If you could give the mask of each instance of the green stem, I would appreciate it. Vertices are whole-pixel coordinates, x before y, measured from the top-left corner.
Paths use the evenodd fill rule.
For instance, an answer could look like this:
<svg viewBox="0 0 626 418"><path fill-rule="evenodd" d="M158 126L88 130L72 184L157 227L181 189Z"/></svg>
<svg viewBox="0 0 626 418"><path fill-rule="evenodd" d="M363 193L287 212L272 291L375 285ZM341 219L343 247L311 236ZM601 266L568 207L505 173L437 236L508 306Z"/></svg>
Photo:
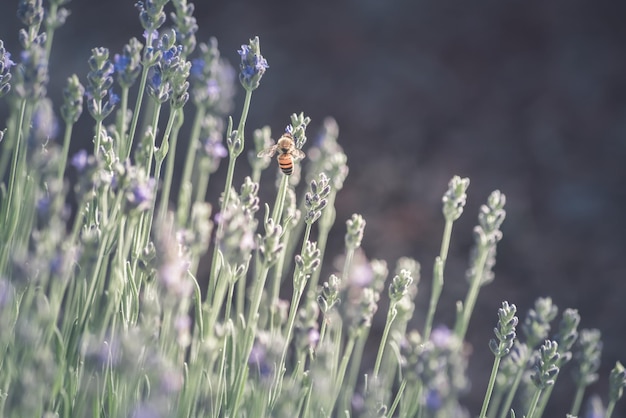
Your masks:
<svg viewBox="0 0 626 418"><path fill-rule="evenodd" d="M46 33L45 52L46 62L49 62L50 55L54 36L55 28L51 26L46 25ZM58 8L58 4L53 2L50 3L50 8L47 15L56 19L56 16Z"/></svg>
<svg viewBox="0 0 626 418"><path fill-rule="evenodd" d="M13 159L11 165L8 193L6 210L5 215L5 225L8 225L9 215L12 211L13 207L13 196L18 168L18 164L20 151L20 144L22 141L22 135L23 131L22 127L24 122L24 117L26 110L26 101L24 98L21 102L18 126L19 126L17 139L13 152ZM10 240L11 236L9 234L8 239Z"/></svg>
<svg viewBox="0 0 626 418"><path fill-rule="evenodd" d="M526 355L519 363L523 365L518 369L513 382L508 391L508 393L504 403L500 411L499 418L505 418L508 414L514 398L525 371L527 362L530 355L530 349L526 351Z"/></svg>
<svg viewBox="0 0 626 418"><path fill-rule="evenodd" d="M318 224L319 233L318 234L317 246L320 252L320 259L323 260L330 230L333 225L335 217L335 211L334 204L337 192L332 188L328 198L328 202L326 207L323 212ZM308 294L316 294L320 275L322 269L317 269L312 275L308 284Z"/></svg>
<svg viewBox="0 0 626 418"><path fill-rule="evenodd" d="M616 404L616 401L614 400L610 400L607 406L605 413L605 418L611 418L612 415Z"/></svg>
<svg viewBox="0 0 626 418"><path fill-rule="evenodd" d="M530 403L529 411L525 417L526 418L533 418L534 416L535 410L541 394L542 390L538 388L537 388Z"/></svg>
<svg viewBox="0 0 626 418"><path fill-rule="evenodd" d="M211 299L217 286L217 280L221 267L218 263L219 239L222 233L224 227L222 222L219 221L214 243L211 267L207 288L208 299ZM224 198L221 207L223 211L226 207L227 198L229 198L234 172L236 157L232 155L229 158L229 163L227 173L226 183L224 193Z"/></svg>
<svg viewBox="0 0 626 418"><path fill-rule="evenodd" d="M168 122L168 128L171 128L171 137L167 159L164 180L160 198L160 202L158 211L160 223L164 221L167 209L167 205L169 198L173 177L176 151L179 129L181 128L183 121L183 114L182 109L175 109L170 120L172 124L171 126ZM164 143L168 138L164 138Z"/></svg>
<svg viewBox="0 0 626 418"><path fill-rule="evenodd" d="M395 308L396 303L391 302L389 306L386 324L382 335L376 359L374 368L373 375L374 380L378 379L378 376L383 355L390 329L392 324L394 320L397 315L397 311Z"/></svg>
<svg viewBox="0 0 626 418"><path fill-rule="evenodd" d="M116 129L118 137L117 151L118 155L122 156L126 156L130 154L130 148L126 134L125 130L128 104L129 88L123 86L120 98L120 106L118 112L119 117L117 118Z"/></svg>
<svg viewBox="0 0 626 418"><path fill-rule="evenodd" d="M449 251L449 247L450 243L453 224L453 221L446 219L440 251L439 258L435 260L433 279L433 283L431 292L431 296L424 331L424 339L428 340L431 332L435 314L440 296L441 295L444 281L444 273L445 265Z"/></svg>
<svg viewBox="0 0 626 418"><path fill-rule="evenodd" d="M131 126L129 132L128 139L126 142L126 146L127 146L125 155L120 156L122 161L129 157L137 127L140 112L147 82L148 72L150 67L145 58L145 53L146 49L144 46L144 58L142 61L142 71L139 88L131 122ZM148 38L146 41L146 45L151 45L152 39L152 35L148 30Z"/></svg>
<svg viewBox="0 0 626 418"><path fill-rule="evenodd" d="M237 132L237 137L242 143L240 152L236 155L233 154L233 149L229 150L229 162L226 181L224 189L222 205L221 206L222 210L228 207L233 179L236 159L243 151L245 142L244 139L244 129L251 101L252 91L247 89L242 112L242 113ZM217 256L219 245L218 239L216 239L211 263L211 271L208 283L208 295L210 296L213 292L215 288L218 271ZM216 237L220 237L224 227L222 223L219 223ZM228 138L232 133L232 121L231 121L227 130Z"/></svg>
<svg viewBox="0 0 626 418"><path fill-rule="evenodd" d="M574 400L571 408L570 415L574 416L578 416L583 399L586 387L584 384L578 384Z"/></svg>
<svg viewBox="0 0 626 418"><path fill-rule="evenodd" d="M500 362L501 359L502 358L496 355L492 368L492 370L485 397L484 398L479 418L486 418L487 411L489 404L493 391Z"/></svg>
<svg viewBox="0 0 626 418"><path fill-rule="evenodd" d="M489 247L479 247L479 252L478 259L475 266L474 273L471 282L470 289L463 305L463 311L459 322L455 327L455 334L462 342L466 334L469 323L477 298L481 284L485 265L489 252Z"/></svg>
<svg viewBox="0 0 626 418"><path fill-rule="evenodd" d="M387 416L392 417L399 404L407 384L407 380L406 379L402 379L402 381L399 387L393 402L388 411Z"/></svg>
<svg viewBox="0 0 626 418"><path fill-rule="evenodd" d="M280 225L283 212L284 202L287 189L288 185L288 176L283 174L278 174L282 176L280 185L278 191L274 207L272 214L272 218L276 225Z"/></svg>
<svg viewBox="0 0 626 418"><path fill-rule="evenodd" d="M178 200L177 219L179 225L184 225L190 209L189 205L191 201L190 197L192 194L192 184L191 180L195 162L202 122L205 116L206 107L200 103L196 109L189 140L187 147L187 151L183 168L183 174L181 180L180 192Z"/></svg>
<svg viewBox="0 0 626 418"><path fill-rule="evenodd" d="M60 181L62 181L64 177L65 172L67 163L70 142L73 129L73 124L67 124L65 130L63 143L61 155L61 161L58 168L58 172L57 176Z"/></svg>
<svg viewBox="0 0 626 418"><path fill-rule="evenodd" d="M344 377L345 377L348 364L353 353L356 343L362 339L362 336L357 333L352 333L347 341L341 361L335 377L335 381L334 385L335 389L334 393L336 393L335 397L332 400L329 411L332 410L337 400L337 396L338 396L343 386ZM344 396L342 404L347 404L345 395L352 391L343 391Z"/></svg>

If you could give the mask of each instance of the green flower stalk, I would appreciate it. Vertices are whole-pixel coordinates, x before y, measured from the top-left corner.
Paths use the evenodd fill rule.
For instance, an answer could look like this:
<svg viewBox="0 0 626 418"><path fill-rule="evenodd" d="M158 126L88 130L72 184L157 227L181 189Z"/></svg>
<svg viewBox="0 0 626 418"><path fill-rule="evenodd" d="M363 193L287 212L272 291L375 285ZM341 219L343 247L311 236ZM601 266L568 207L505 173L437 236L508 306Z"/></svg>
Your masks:
<svg viewBox="0 0 626 418"><path fill-rule="evenodd" d="M493 280L493 274L491 270L495 262L496 245L502 238L501 226L506 214L504 207L506 200L505 195L497 190L490 194L486 205L482 205L479 214L479 224L474 228L475 246L471 259L471 265L467 275L470 282L470 288L463 304L457 314L457 320L455 326L455 333L460 340L464 339L480 288Z"/></svg>
<svg viewBox="0 0 626 418"><path fill-rule="evenodd" d="M128 123L131 113L128 108L129 92L130 88L134 85L141 72L141 52L144 45L135 38L131 38L128 43L124 46L121 54L115 54L113 60L117 83L121 87L120 104L116 119L117 151L123 161L130 156L132 146L127 135Z"/></svg>
<svg viewBox="0 0 626 418"><path fill-rule="evenodd" d="M605 414L605 418L610 418L617 402L622 397L624 388L626 387L626 370L622 364L618 361L615 366L611 371L609 379L609 402Z"/></svg>
<svg viewBox="0 0 626 418"><path fill-rule="evenodd" d="M58 178L62 179L65 171L68 155L73 126L78 120L83 110L83 97L85 90L76 75L73 75L68 79L67 86L63 91L64 102L61 108L61 114L66 126L66 128L63 142L62 159L61 163L59 167Z"/></svg>
<svg viewBox="0 0 626 418"><path fill-rule="evenodd" d="M515 315L517 307L513 304L509 305L505 300L498 312L499 321L497 327L493 329L498 341L491 339L489 343L490 348L495 357L489 382L479 417L486 418L487 411L493 390L501 359L509 353L513 345L516 335L515 329L519 320Z"/></svg>
<svg viewBox="0 0 626 418"><path fill-rule="evenodd" d="M330 321L331 314L337 305L341 303L340 292L341 284L341 280L338 276L331 274L328 280L322 284L320 291L317 297L317 302L324 317L322 325L318 344L321 346L324 341L327 327Z"/></svg>
<svg viewBox="0 0 626 418"><path fill-rule="evenodd" d="M306 282L311 275L320 265L320 252L315 242L307 241L303 247L302 253L295 256L295 269L293 277L293 292L290 306L290 310L285 332L285 344L279 365L275 382L276 393L279 393L282 386L283 376L286 370L285 363L286 358L293 332L294 325L301 298L304 292L306 286Z"/></svg>
<svg viewBox="0 0 626 418"><path fill-rule="evenodd" d="M260 49L258 37L256 37L247 45L242 45L242 49L238 51L242 59L240 79L246 91L242 113L237 130L232 130L232 119L229 118L229 123L227 131L227 144L229 152L229 162L222 204L222 208L229 204L230 192L233 179L236 159L243 152L244 146L244 131L251 100L252 93L258 86L261 78L265 71L268 67L267 62L260 53ZM211 272L209 279L209 295L211 295L215 287L219 268L217 257L217 245L213 254ZM251 68L243 63L251 59L259 64ZM280 220L275 216L271 216L275 220L276 224L280 224ZM222 225L221 223L218 227L218 232Z"/></svg>
<svg viewBox="0 0 626 418"><path fill-rule="evenodd" d="M571 360L572 356L572 352L570 351L578 338L578 333L577 328L580 322L580 316L577 310L573 309L566 309L563 313L559 324L559 328L553 340L558 343L558 351L560 355L557 366L560 370L565 364ZM553 390L553 385L552 385L543 392L537 408L538 417L542 415ZM553 378L556 381L558 374Z"/></svg>
<svg viewBox="0 0 626 418"><path fill-rule="evenodd" d="M362 216L358 214L353 214L351 218L346 221L347 231L345 237L346 257L343 270L343 280L347 280L351 268L355 250L360 247L364 232L366 222Z"/></svg>
<svg viewBox="0 0 626 418"><path fill-rule="evenodd" d="M560 361L559 346L556 341L546 340L544 344L540 347L540 355L535 364L534 368L534 372L531 377L532 382L536 388L526 417L529 418L534 418L537 405L542 392L546 389L554 385L556 377L559 372L559 365Z"/></svg>
<svg viewBox="0 0 626 418"><path fill-rule="evenodd" d="M535 301L534 308L529 310L521 326L523 333L526 337L526 341L524 345L525 349L520 350L520 360L516 362L519 366L512 383L506 386L508 393L499 416L501 418L505 418L509 413L512 403L525 371L533 349L548 337L550 330L550 324L556 317L558 313L558 308L553 303L551 298L539 298Z"/></svg>
<svg viewBox="0 0 626 418"><path fill-rule="evenodd" d="M580 331L579 338L576 343L573 359L576 364L573 374L577 389L570 412L571 416L578 416L582 402L586 387L592 384L598 380L598 376L597 372L600 366L602 348L601 333L598 329L584 329Z"/></svg>
<svg viewBox="0 0 626 418"><path fill-rule="evenodd" d="M378 377L381 363L390 328L397 315L397 305L403 297L407 294L409 287L413 282L413 278L410 271L402 269L393 279L389 287L389 299L390 299L386 323L385 326L379 347L373 372L373 377L376 381Z"/></svg>
<svg viewBox="0 0 626 418"><path fill-rule="evenodd" d="M264 126L263 128L255 130L253 134L253 139L255 147L253 151L249 151L248 157L248 161L252 169L252 178L254 182L260 182L261 172L269 167L272 162L270 158L258 158L258 154L265 150L270 148L273 144L271 137L271 128L268 126Z"/></svg>
<svg viewBox="0 0 626 418"><path fill-rule="evenodd" d="M50 57L55 31L64 24L70 14L69 10L59 6L63 5L69 2L71 0L51 0L48 12L47 12L45 20L46 35L45 48L47 57Z"/></svg>
<svg viewBox="0 0 626 418"><path fill-rule="evenodd" d="M439 256L436 258L433 270L433 282L430 301L424 329L424 339L429 338L435 313L440 296L443 289L445 263L447 258L452 231L453 223L460 217L463 212L467 197L466 192L469 185L469 179L455 176L449 181L448 188L442 199L445 222L443 237Z"/></svg>
<svg viewBox="0 0 626 418"><path fill-rule="evenodd" d="M338 127L336 121L332 118L328 117L323 120L323 126L313 147L309 149L308 154L309 158L306 172L307 180L312 180L322 172L326 174L331 181L331 191L328 197L328 207L324 212L319 223L318 243L323 259L330 230L334 224L336 216L334 207L337 194L343 187L344 182L348 174L347 157L337 142L338 134ZM319 270L309 279L308 293L314 295L317 291L320 271ZM297 244L293 239L288 246L288 251ZM293 235L298 235L302 226L298 226L297 232ZM299 206L304 207L304 198Z"/></svg>

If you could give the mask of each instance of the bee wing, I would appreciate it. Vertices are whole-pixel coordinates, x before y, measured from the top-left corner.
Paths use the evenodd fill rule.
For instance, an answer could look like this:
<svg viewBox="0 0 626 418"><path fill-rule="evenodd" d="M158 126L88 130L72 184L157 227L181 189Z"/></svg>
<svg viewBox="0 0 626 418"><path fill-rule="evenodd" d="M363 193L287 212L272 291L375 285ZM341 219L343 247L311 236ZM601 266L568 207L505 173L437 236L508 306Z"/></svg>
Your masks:
<svg viewBox="0 0 626 418"><path fill-rule="evenodd" d="M291 152L292 157L293 157L299 160L304 159L306 156L306 154L302 151L296 148L294 148Z"/></svg>
<svg viewBox="0 0 626 418"><path fill-rule="evenodd" d="M264 157L271 157L275 154L277 147L278 146L274 145L261 151L257 154L257 157L261 158Z"/></svg>

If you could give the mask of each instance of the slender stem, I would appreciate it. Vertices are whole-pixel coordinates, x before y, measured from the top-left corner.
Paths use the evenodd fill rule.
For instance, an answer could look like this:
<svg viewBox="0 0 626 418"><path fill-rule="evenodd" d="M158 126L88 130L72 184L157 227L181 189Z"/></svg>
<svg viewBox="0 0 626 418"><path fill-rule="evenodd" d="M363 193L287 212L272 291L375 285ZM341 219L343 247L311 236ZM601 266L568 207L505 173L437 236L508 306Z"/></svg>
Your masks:
<svg viewBox="0 0 626 418"><path fill-rule="evenodd" d="M523 376L525 370L525 366L522 366L517 370L513 383L509 388L507 396L503 405L500 411L499 418L505 418L508 414L514 398L518 388ZM530 356L530 349L525 351L528 353L525 356L519 363L526 366L527 361Z"/></svg>
<svg viewBox="0 0 626 418"><path fill-rule="evenodd" d="M397 315L397 311L395 307L396 303L391 302L388 311L387 319L380 343L375 363L373 374L373 378L376 380L378 377L379 372L384 350L392 323Z"/></svg>
<svg viewBox="0 0 626 418"><path fill-rule="evenodd" d="M183 116L182 109L175 109L170 119L172 123L172 130L168 153L167 157L166 168L160 199L159 210L158 210L160 222L164 220L167 209L167 205L169 198L173 177L176 151L179 130L183 122ZM165 137L164 142L167 140Z"/></svg>
<svg viewBox="0 0 626 418"><path fill-rule="evenodd" d="M543 413L551 396L553 389L555 385L554 384L550 386L549 386L544 390L543 390L537 406L536 412L539 417L543 416ZM558 374L554 377L554 378L555 383L558 377Z"/></svg>
<svg viewBox="0 0 626 418"><path fill-rule="evenodd" d="M202 170L202 163L201 168L197 182L196 194L194 202L204 202L205 200L208 186L210 177L210 173L206 170Z"/></svg>
<svg viewBox="0 0 626 418"><path fill-rule="evenodd" d="M126 154L120 159L124 160L129 157L133 142L138 122L144 94L147 82L149 67L145 59L145 52L146 48L144 48L144 59L142 63L142 71L139 88L131 122L131 125L126 143ZM146 45L150 45L152 41L152 35L148 30L148 38L146 41Z"/></svg>
<svg viewBox="0 0 626 418"><path fill-rule="evenodd" d="M279 187L277 196L272 214L272 218L275 222L276 225L280 225L282 216L287 187L288 187L288 176L283 174L278 174L282 176L280 185Z"/></svg>
<svg viewBox="0 0 626 418"><path fill-rule="evenodd" d="M463 312L460 321L455 328L455 333L461 342L465 337L471 316L473 311L480 287L485 265L489 252L489 247L480 247L479 252L478 260L476 263L474 274L471 281L470 289L463 305Z"/></svg>
<svg viewBox="0 0 626 418"><path fill-rule="evenodd" d="M215 291L217 284L217 280L219 273L220 267L218 263L219 239L222 233L224 227L222 223L219 221L215 239L211 265L211 269L207 285L208 297L210 299ZM236 157L231 155L229 158L229 163L227 173L226 184L224 192L224 198L222 204L222 211L226 206L227 197L229 197L233 178Z"/></svg>
<svg viewBox="0 0 626 418"><path fill-rule="evenodd" d="M334 204L337 192L335 189L332 189L328 197L328 202L326 208L325 208L319 221L318 228L319 232L318 235L317 246L320 252L320 259L323 260L330 230L333 225L335 217L335 211ZM317 290L320 275L322 269L317 269L312 275L308 284L308 292L313 295Z"/></svg>
<svg viewBox="0 0 626 418"><path fill-rule="evenodd" d="M616 401L614 400L610 400L607 406L605 413L605 418L611 418L613 413L614 407L615 409Z"/></svg>
<svg viewBox="0 0 626 418"><path fill-rule="evenodd" d="M349 361L353 354L356 342L362 338L358 333L354 333L350 335L343 354L340 365L337 371L335 378L335 393L337 394L333 400L329 410L332 410L336 402L340 391L343 386L344 377L345 377Z"/></svg>
<svg viewBox="0 0 626 418"><path fill-rule="evenodd" d="M484 398L479 418L486 418L487 410L493 391L500 362L501 358L502 357L496 356L493 363L492 370L485 397Z"/></svg>
<svg viewBox="0 0 626 418"><path fill-rule="evenodd" d="M130 154L130 148L126 134L125 130L126 126L126 122L128 103L129 91L129 87L123 87L121 93L120 106L118 112L119 117L117 118L116 129L118 137L118 147L117 151L119 155L125 156Z"/></svg>
<svg viewBox="0 0 626 418"><path fill-rule="evenodd" d="M529 411L525 417L526 418L533 418L534 416L535 410L541 394L542 390L538 388L537 388L530 403Z"/></svg>
<svg viewBox="0 0 626 418"><path fill-rule="evenodd" d="M67 124L65 130L63 143L61 155L61 161L58 168L58 173L57 175L58 179L62 181L65 173L67 162L71 137L73 129L73 124Z"/></svg>
<svg viewBox="0 0 626 418"><path fill-rule="evenodd" d="M55 30L54 26L46 25L46 31L45 54L46 60L48 63L51 51ZM51 1L49 10L47 15L53 19L56 19L56 16L58 8L58 4Z"/></svg>
<svg viewBox="0 0 626 418"><path fill-rule="evenodd" d="M574 416L578 416L584 395L586 387L584 384L578 384L574 400L571 408L570 415Z"/></svg>
<svg viewBox="0 0 626 418"><path fill-rule="evenodd" d="M243 151L245 122L246 122L251 100L252 90L246 90L246 94L241 117L238 127L237 136L242 143L239 155L234 155L232 150L230 149L229 162L226 181L224 189L223 200L221 206L222 210L228 206L229 202L233 179L236 159ZM214 248L211 265L211 271L208 284L208 294L211 295L216 285L216 280L218 271L217 256L219 245L218 239L216 238ZM220 237L224 227L222 223L219 223L216 237ZM230 136L232 132L232 123L229 127L227 134Z"/></svg>
<svg viewBox="0 0 626 418"><path fill-rule="evenodd" d="M17 126L19 126L17 140L15 144L14 152L11 167L9 183L7 202L5 217L5 224L8 225L8 219L9 215L12 211L12 207L13 193L15 188L16 174L17 176L20 148L20 144L22 141L22 137L23 129L21 128L23 125L26 108L26 101L24 98L21 102L20 111L19 121ZM8 238L11 239L10 235Z"/></svg>
<svg viewBox="0 0 626 418"><path fill-rule="evenodd" d="M403 378L397 392L393 402L388 411L387 416L392 417L394 416L394 413L397 408L404 393L407 384L407 380Z"/></svg>
<svg viewBox="0 0 626 418"><path fill-rule="evenodd" d="M187 147L187 151L183 168L183 173L181 179L177 211L177 220L179 225L184 225L184 221L189 213L189 209L190 197L192 193L192 185L191 181L198 144L202 123L205 116L206 107L200 103L196 109L189 140Z"/></svg>

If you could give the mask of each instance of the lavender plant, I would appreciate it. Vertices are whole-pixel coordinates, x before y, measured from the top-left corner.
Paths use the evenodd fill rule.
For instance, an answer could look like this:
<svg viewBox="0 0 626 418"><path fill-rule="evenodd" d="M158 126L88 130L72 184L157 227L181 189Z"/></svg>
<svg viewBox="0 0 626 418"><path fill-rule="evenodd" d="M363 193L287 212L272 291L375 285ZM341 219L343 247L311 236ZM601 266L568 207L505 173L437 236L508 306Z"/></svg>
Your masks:
<svg viewBox="0 0 626 418"><path fill-rule="evenodd" d="M345 222L345 248L332 275L320 277L332 261L325 251L336 218L335 205L348 173L347 158L338 142L339 130L332 117L325 120L312 146L305 148L311 119L302 112L286 118L286 133L294 148L280 150L282 170L270 159L257 157L274 144L269 126L248 132L246 123L253 96L269 66L256 36L240 47L238 80L245 93L239 121L231 117L237 74L221 53L215 38L198 43L194 5L184 0L145 0L136 3L144 40L133 38L116 54L101 46L84 55L90 70L84 75L68 74L60 111L61 128L47 93L48 60L53 48L53 36L71 16L63 6L70 0L18 0L17 15L24 26L19 33L21 51L8 51L0 39L0 97L10 109L0 135L0 415L8 417L160 417L331 416L466 417L471 413L462 405L470 383L466 373L470 352L465 341L480 288L494 279L493 267L505 213L505 194L495 190L480 210L468 272L469 285L466 300L458 303L455 327L434 326L454 224L463 213L470 179L453 176L441 200L444 224L440 253L434 261L430 301L425 318L414 317L422 265L410 257L399 257L389 283L387 261L368 258L361 247L367 221L357 213ZM495 358L480 417L542 416L562 367L573 357L577 390L569 413L576 415L582 408L586 392L598 378L602 344L599 330L577 330L580 318L576 310L566 309L555 336L547 336L558 311L550 298L539 298L522 323L523 342L517 338L517 306L503 301L490 348ZM597 394L589 397L587 416L611 416L626 384L624 369L619 361L611 373L606 408ZM364 361L373 321L381 302L388 305L373 364ZM77 120L90 117L93 123L92 144L69 156ZM208 184L226 157L226 179L221 196L207 196ZM234 185L236 165L247 146L252 176ZM178 191L173 187L177 151L186 153ZM258 191L269 184L276 184L274 201L263 202ZM282 300L280 289L287 282L292 293L289 301ZM207 277L198 269L204 256L210 265ZM190 135L186 143L180 133L188 123ZM298 185L301 178L308 184L303 192ZM261 181L263 176L275 176L275 181ZM527 398L521 388L532 388Z"/></svg>

